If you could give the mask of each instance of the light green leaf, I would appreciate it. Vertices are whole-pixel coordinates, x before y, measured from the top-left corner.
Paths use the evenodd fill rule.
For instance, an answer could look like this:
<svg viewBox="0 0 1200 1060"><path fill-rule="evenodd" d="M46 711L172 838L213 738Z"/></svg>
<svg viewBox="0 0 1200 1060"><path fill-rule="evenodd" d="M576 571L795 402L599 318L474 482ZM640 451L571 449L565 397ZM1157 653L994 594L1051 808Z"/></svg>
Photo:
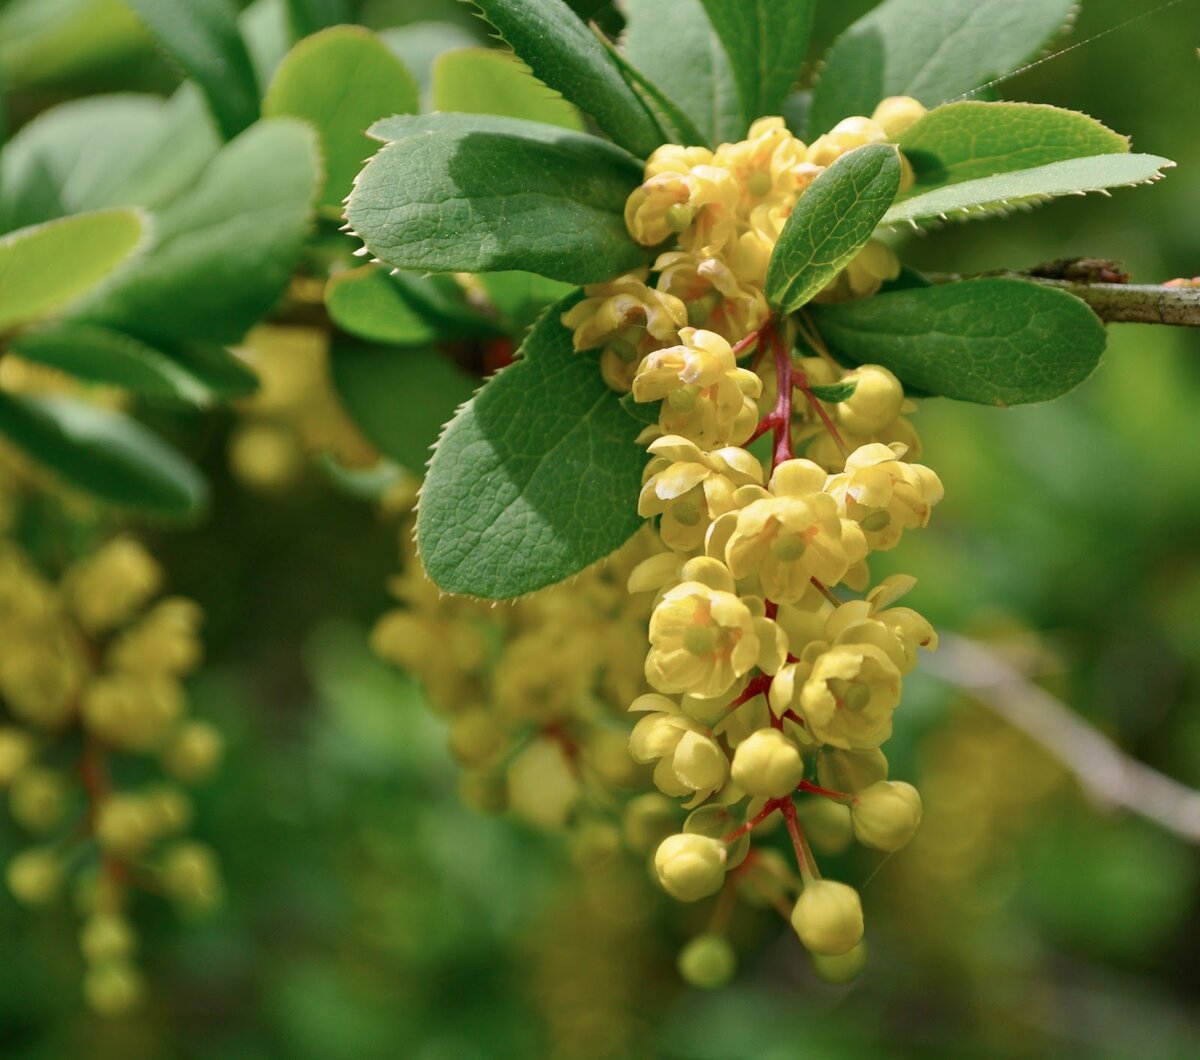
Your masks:
<svg viewBox="0 0 1200 1060"><path fill-rule="evenodd" d="M429 576L445 591L494 599L511 598L563 580L618 548L642 523L635 509L645 454L633 441L640 428L600 377L596 357L573 352L571 334L558 320L569 300L553 307L526 338L523 358L496 375L454 418L436 448L423 489L418 518L418 545Z"/></svg>
<svg viewBox="0 0 1200 1060"><path fill-rule="evenodd" d="M622 215L626 198L641 179L641 167L625 152L597 138L539 123L482 115L438 114L387 119L373 126L371 135L391 141L379 151L359 176L346 210L350 223L374 256L401 269L478 272L519 269L574 283L599 282L644 263L647 253L629 238Z"/></svg>
<svg viewBox="0 0 1200 1060"><path fill-rule="evenodd" d="M203 404L211 403L215 395L205 382L162 352L128 335L95 325L65 322L21 333L10 345L11 351L30 361L52 367L88 382L116 386L142 396Z"/></svg>
<svg viewBox="0 0 1200 1060"><path fill-rule="evenodd" d="M1104 349L1106 337L1102 323L1083 301L1061 290L1018 279L988 278L897 291L850 303L810 306L816 325L837 356L851 364L878 363L892 370L907 387L959 400L994 405L1009 405L1047 400L1068 392L1092 374Z"/></svg>
<svg viewBox="0 0 1200 1060"><path fill-rule="evenodd" d="M259 116L259 89L254 68L237 24L237 9L227 0L126 0L173 60L200 86L208 100L218 124L227 139L237 135L253 123Z"/></svg>
<svg viewBox="0 0 1200 1060"><path fill-rule="evenodd" d="M784 312L791 312L808 302L863 248L894 199L901 180L901 167L897 151L889 145L871 144L846 153L819 175L791 212L777 243L767 271L766 291L769 302Z"/></svg>
<svg viewBox="0 0 1200 1060"><path fill-rule="evenodd" d="M792 89L806 57L816 0L701 0L729 59L741 102L744 129L758 117L779 114L784 99Z"/></svg>
<svg viewBox="0 0 1200 1060"><path fill-rule="evenodd" d="M326 307L334 324L351 335L387 345L415 346L433 341L437 336L437 330L415 310L400 288L390 280L387 268L372 265L334 275L327 284L325 294Z"/></svg>
<svg viewBox="0 0 1200 1060"><path fill-rule="evenodd" d="M241 13L238 20L239 28L253 63L258 84L267 85L293 43L289 18L284 0L253 0Z"/></svg>
<svg viewBox="0 0 1200 1060"><path fill-rule="evenodd" d="M1069 21L1077 5L1074 0L887 0L847 28L828 53L815 89L809 129L814 133L825 132L844 117L870 114L884 97L909 94L930 107L969 93L1034 57L1051 37Z"/></svg>
<svg viewBox="0 0 1200 1060"><path fill-rule="evenodd" d="M384 454L416 474L423 474L433 446L448 421L479 385L439 352L430 348L390 350L337 340L331 346L331 371L333 383L347 412L370 441Z"/></svg>
<svg viewBox="0 0 1200 1060"><path fill-rule="evenodd" d="M1160 178L1162 169L1175 166L1170 160L1156 156L1131 154L1108 154L1093 157L1072 159L1039 167L941 186L898 202L888 210L880 223L888 225L938 220L968 220L1006 211L1018 205L1043 202L1055 197L1151 182Z"/></svg>
<svg viewBox="0 0 1200 1060"><path fill-rule="evenodd" d="M24 397L0 392L0 433L31 458L57 474L67 485L115 506L147 510L162 515L185 515L196 511L207 501L206 485L194 466L139 424L125 416L67 397Z"/></svg>
<svg viewBox="0 0 1200 1060"><path fill-rule="evenodd" d="M120 208L80 214L17 230L0 239L0 331L17 325L33 322L63 309L114 276L142 247L147 238L149 218L138 209Z"/></svg>
<svg viewBox="0 0 1200 1060"><path fill-rule="evenodd" d="M589 115L613 141L643 159L664 142L664 135L648 109L626 81L605 48L563 0L474 0L484 17L539 79Z"/></svg>
<svg viewBox="0 0 1200 1060"><path fill-rule="evenodd" d="M356 26L337 26L301 40L284 59L273 78L263 104L264 116L292 116L308 120L317 131L325 164L325 182L320 201L340 213L342 203L372 146L364 131L378 118L394 114L415 112L418 107L418 90L414 79L383 42L367 30Z"/></svg>
<svg viewBox="0 0 1200 1060"><path fill-rule="evenodd" d="M0 156L0 214L6 227L20 227L73 213L114 206L140 206L156 211L192 185L221 145L216 130L195 85L184 84L169 101L148 95L120 94L85 97L48 109L20 130Z"/></svg>
<svg viewBox="0 0 1200 1060"><path fill-rule="evenodd" d="M913 167L916 183L903 197L921 194L932 186L950 184L1050 164L1072 158L1129 152L1129 140L1084 114L1042 104L964 101L935 108L898 138L898 145Z"/></svg>
<svg viewBox="0 0 1200 1060"><path fill-rule="evenodd" d="M660 0L623 0L628 25L620 43L628 59L683 109L709 144L739 140L745 131L737 88L723 47L699 0L674 0L667 14ZM680 56L687 56L687 62L680 62Z"/></svg>
<svg viewBox="0 0 1200 1060"><path fill-rule="evenodd" d="M284 290L310 229L313 201L321 179L318 149L311 128L294 118L261 120L223 148L191 190L171 204L158 218L156 245L84 314L85 319L131 333L153 343L162 340L236 342L273 306Z"/></svg>
<svg viewBox="0 0 1200 1060"><path fill-rule="evenodd" d="M432 67L438 56L450 50L477 47L482 43L481 39L457 23L432 21L415 23L379 30L379 37L406 66L417 80L423 100L428 102L431 94ZM480 31L486 28L480 23Z"/></svg>
<svg viewBox="0 0 1200 1060"><path fill-rule="evenodd" d="M510 55L494 49L471 48L446 52L434 61L432 73L432 97L434 110L498 115L537 121L582 132L585 124L576 108L535 78L526 66Z"/></svg>

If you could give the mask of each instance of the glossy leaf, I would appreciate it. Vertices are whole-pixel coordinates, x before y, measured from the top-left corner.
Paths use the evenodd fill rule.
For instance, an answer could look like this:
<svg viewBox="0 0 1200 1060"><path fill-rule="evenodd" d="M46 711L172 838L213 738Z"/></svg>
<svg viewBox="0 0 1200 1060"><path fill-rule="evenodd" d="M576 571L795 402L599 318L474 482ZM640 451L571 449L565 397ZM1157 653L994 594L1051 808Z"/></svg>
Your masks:
<svg viewBox="0 0 1200 1060"><path fill-rule="evenodd" d="M784 312L791 312L808 302L863 248L894 199L900 183L901 169L898 152L889 145L871 144L847 153L822 172L799 200L785 224L768 267L766 289L768 300Z"/></svg>
<svg viewBox="0 0 1200 1060"><path fill-rule="evenodd" d="M252 124L259 116L259 88L254 68L238 27L237 10L228 0L128 0L130 5L170 56L201 88L225 137L232 138Z"/></svg>
<svg viewBox="0 0 1200 1060"><path fill-rule="evenodd" d="M1061 290L1018 279L986 278L880 294L862 301L809 307L819 330L839 358L851 364L876 363L891 369L905 385L928 393L981 404L1006 405L1043 401L1066 393L1085 380L1096 367L1107 340L1103 325L1083 301Z"/></svg>
<svg viewBox="0 0 1200 1060"><path fill-rule="evenodd" d="M885 0L841 34L828 53L815 88L809 128L812 134L826 131L843 118L853 115L870 115L880 100L893 95L911 95L930 107L965 95L1033 58L1072 17L1077 0L889 0Z"/></svg>
<svg viewBox="0 0 1200 1060"><path fill-rule="evenodd" d="M163 515L183 515L196 511L206 500L207 490L203 479L191 464L139 424L125 416L71 398L18 396L0 392L0 434L38 463L57 474L67 485L117 507L141 509Z"/></svg>
<svg viewBox="0 0 1200 1060"><path fill-rule="evenodd" d="M563 580L618 548L642 523L635 510L645 453L633 441L641 426L622 408L619 396L602 381L595 357L573 352L570 332L558 320L568 301L554 306L532 331L523 346L523 358L499 373L458 413L440 440L426 476L418 518L418 543L428 574L445 591L494 599L511 598Z"/></svg>
<svg viewBox="0 0 1200 1060"><path fill-rule="evenodd" d="M629 86L605 48L563 0L475 0L484 17L542 82L553 88L595 120L598 126L616 143L643 159L664 141L663 133L636 92Z"/></svg>
<svg viewBox="0 0 1200 1060"><path fill-rule="evenodd" d="M358 172L374 147L364 132L376 120L387 115L416 112L419 103L417 84L405 67L375 35L358 26L337 26L301 40L284 59L277 70L262 105L265 116L291 116L306 120L316 129L326 170L320 203L339 212ZM330 86L346 86L335 91Z"/></svg>
<svg viewBox="0 0 1200 1060"><path fill-rule="evenodd" d="M899 201L888 210L881 223L887 225L945 220L968 220L1004 212L1017 205L1044 202L1054 197L1150 182L1161 178L1163 169L1175 166L1170 160L1153 155L1108 154L1085 158L1079 158L1023 170L938 187Z"/></svg>
<svg viewBox="0 0 1200 1060"><path fill-rule="evenodd" d="M412 270L480 272L519 269L574 283L599 282L645 262L646 252L629 238L623 218L625 200L641 178L641 168L627 153L597 138L539 123L481 115L438 114L387 119L372 128L372 136L389 140L359 176L347 208L348 220L373 255L390 265Z"/></svg>
<svg viewBox="0 0 1200 1060"><path fill-rule="evenodd" d="M121 208L80 214L21 229L0 238L0 331L18 325L33 322L62 310L113 277L143 246L149 234L149 218L140 210Z"/></svg>

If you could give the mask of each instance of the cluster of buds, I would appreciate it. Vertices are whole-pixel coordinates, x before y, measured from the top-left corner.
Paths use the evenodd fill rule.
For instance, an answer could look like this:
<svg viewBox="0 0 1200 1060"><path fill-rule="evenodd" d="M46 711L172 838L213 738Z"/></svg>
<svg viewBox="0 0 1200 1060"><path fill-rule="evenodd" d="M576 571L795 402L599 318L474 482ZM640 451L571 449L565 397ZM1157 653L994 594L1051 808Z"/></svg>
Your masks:
<svg viewBox="0 0 1200 1060"><path fill-rule="evenodd" d="M200 663L200 608L190 600L172 596L156 600L164 578L160 567L136 540L120 535L69 567L57 583L47 579L13 538L0 538L0 790L5 790L11 818L33 843L8 860L5 875L10 892L22 903L36 907L54 902L71 875L83 921L79 944L87 965L83 993L93 1009L106 1015L124 1011L137 1001L143 987L132 960L136 937L128 915L129 891L143 886L171 897L184 912L204 911L218 899L221 881L210 849L186 838L193 806L182 786L202 782L218 764L223 747L219 733L207 722L188 718L183 678ZM138 757L157 759L162 777L135 787L118 786L117 780ZM144 775L144 763L131 770Z"/></svg>
<svg viewBox="0 0 1200 1060"><path fill-rule="evenodd" d="M805 314L779 320L770 312L763 289L767 264L788 215L818 173L847 150L895 137L924 112L918 102L898 97L883 102L871 118L850 118L809 146L792 136L778 117L759 120L743 142L707 149L666 145L654 153L626 207L626 224L635 240L660 249L653 269L593 287L562 317L580 350L599 349L603 377L639 402L660 402L658 421L641 436L650 451L638 512L653 521L664 549L638 563L627 580L630 594L652 600L644 674L653 691L635 698L630 709L642 715L629 739L633 759L652 768L656 789L692 810L683 827L658 841L652 861L658 881L673 897L690 903L728 888L776 905L828 978L844 978L862 960L863 912L853 887L821 878L804 826L834 819L863 844L886 852L902 848L919 826L922 802L914 787L887 779L888 765L880 747L890 736L903 678L916 664L918 650L936 648L936 634L922 615L895 603L914 583L898 574L871 588L867 556L896 547L906 531L926 526L943 489L935 472L913 461L920 450L901 383L883 366L865 365L848 372L831 357ZM897 274L899 264L885 245L872 242L823 292L824 299L863 297ZM715 926L685 948L679 966L689 980L708 987L729 978L736 960ZM757 828L783 817L799 872L750 839ZM866 595L844 599L838 586ZM831 807L814 815L813 801Z"/></svg>

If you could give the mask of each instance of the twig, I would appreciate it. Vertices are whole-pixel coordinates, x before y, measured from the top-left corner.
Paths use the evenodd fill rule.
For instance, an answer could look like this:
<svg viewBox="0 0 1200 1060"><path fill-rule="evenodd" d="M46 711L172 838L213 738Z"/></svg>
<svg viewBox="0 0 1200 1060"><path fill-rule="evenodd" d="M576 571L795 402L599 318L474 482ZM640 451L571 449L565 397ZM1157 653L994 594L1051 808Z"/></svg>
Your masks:
<svg viewBox="0 0 1200 1060"><path fill-rule="evenodd" d="M1105 323L1147 323L1200 328L1200 288L1193 287L1082 282L1036 276L1017 271L1000 271L973 276L945 273L925 274L929 280L938 284L988 276L1012 277L1064 290L1086 302Z"/></svg>
<svg viewBox="0 0 1200 1060"><path fill-rule="evenodd" d="M995 651L962 636L945 635L940 638L939 650L923 662L924 668L938 678L973 695L978 701L1038 742L1076 776L1086 795L1102 808L1123 807L1150 819L1193 843L1200 843L1200 793L1130 757L1053 695L1028 679Z"/></svg>

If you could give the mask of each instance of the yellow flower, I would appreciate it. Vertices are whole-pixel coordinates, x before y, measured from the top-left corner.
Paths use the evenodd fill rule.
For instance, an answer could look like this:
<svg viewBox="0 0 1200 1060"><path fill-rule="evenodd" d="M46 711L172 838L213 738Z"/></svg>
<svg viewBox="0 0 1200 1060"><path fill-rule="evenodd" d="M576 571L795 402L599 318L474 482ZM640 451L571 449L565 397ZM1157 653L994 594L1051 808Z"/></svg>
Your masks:
<svg viewBox="0 0 1200 1060"><path fill-rule="evenodd" d="M644 176L647 180L665 173L687 174L693 167L713 163L713 152L706 147L663 144L652 153L646 163Z"/></svg>
<svg viewBox="0 0 1200 1060"><path fill-rule="evenodd" d="M797 459L782 462L773 474L770 486L772 496L754 501L725 519L737 522L725 548L725 559L736 579L757 574L767 597L778 602L796 602L808 591L812 577L830 586L842 580L851 566L866 557L866 545L860 528L841 517L836 499L822 491L828 475L812 461Z"/></svg>
<svg viewBox="0 0 1200 1060"><path fill-rule="evenodd" d="M892 575L870 592L865 599L844 603L831 614L826 624L825 637L832 643L870 643L884 651L903 675L911 672L916 667L918 647L936 651L938 637L930 623L916 611L906 607L890 608L889 604L903 595L915 584L915 579L904 575Z"/></svg>
<svg viewBox="0 0 1200 1060"><path fill-rule="evenodd" d="M94 553L77 563L67 574L64 579L71 605L83 629L92 634L105 632L127 621L160 589L163 575L161 567L140 543L130 537L120 536L109 541Z"/></svg>
<svg viewBox="0 0 1200 1060"><path fill-rule="evenodd" d="M730 446L705 453L694 443L680 436L667 435L652 442L648 449L655 458L648 463L638 505L638 513L645 518L661 516L659 531L666 544L677 551L692 551L702 544L709 522L732 507L734 492L739 486L762 483L762 468L758 460L745 450Z"/></svg>
<svg viewBox="0 0 1200 1060"><path fill-rule="evenodd" d="M639 697L629 710L650 712L634 726L629 742L630 754L640 764L657 763L654 773L654 783L665 794L673 796L693 795L687 807L698 805L726 783L729 773L729 764L724 752L710 731L680 711L678 705L666 696L651 694Z"/></svg>
<svg viewBox="0 0 1200 1060"><path fill-rule="evenodd" d="M725 242L734 232L739 191L728 170L710 165L695 165L685 173L665 171L650 177L631 193L626 203L624 214L627 229L636 241L645 246L655 246L674 234L679 235L694 225L704 244Z"/></svg>
<svg viewBox="0 0 1200 1060"><path fill-rule="evenodd" d="M891 735L893 713L901 698L901 673L884 651L870 644L844 644L832 647L817 658L800 694L800 709L810 734L821 742L845 749L867 749L877 747Z"/></svg>
<svg viewBox="0 0 1200 1060"><path fill-rule="evenodd" d="M928 525L932 506L943 497L944 491L937 474L923 465L906 463L902 459L906 452L904 445L873 443L857 448L847 460L845 472L830 479L827 490L838 501L844 515L860 525L872 551L888 550L898 543L904 530Z"/></svg>
<svg viewBox="0 0 1200 1060"><path fill-rule="evenodd" d="M876 107L870 118L883 130L887 140L895 140L927 113L925 106L911 96L893 96L884 99Z"/></svg>
<svg viewBox="0 0 1200 1060"><path fill-rule="evenodd" d="M621 335L621 340L635 347L642 334L647 334L661 342L674 341L679 328L687 325L687 311L682 301L672 295L647 287L645 270L622 274L610 282L585 286L585 297L561 316L563 325L574 332L573 341L576 350L592 349L603 345L630 328L636 333L631 336Z"/></svg>
<svg viewBox="0 0 1200 1060"><path fill-rule="evenodd" d="M858 147L885 140L887 136L882 127L871 119L861 116L854 116L842 120L828 133L821 136L809 146L806 157L807 161L817 166L829 166L843 154Z"/></svg>
<svg viewBox="0 0 1200 1060"><path fill-rule="evenodd" d="M657 288L682 300L686 304L690 324L716 332L729 341L735 342L759 328L769 316L769 309L762 288L747 282L719 255L700 256L686 251L668 251L659 256L654 266L659 275Z"/></svg>
<svg viewBox="0 0 1200 1060"><path fill-rule="evenodd" d="M898 257L890 247L878 240L872 240L813 299L817 302L837 302L865 298L877 293L885 281L894 280L900 273L901 265Z"/></svg>

